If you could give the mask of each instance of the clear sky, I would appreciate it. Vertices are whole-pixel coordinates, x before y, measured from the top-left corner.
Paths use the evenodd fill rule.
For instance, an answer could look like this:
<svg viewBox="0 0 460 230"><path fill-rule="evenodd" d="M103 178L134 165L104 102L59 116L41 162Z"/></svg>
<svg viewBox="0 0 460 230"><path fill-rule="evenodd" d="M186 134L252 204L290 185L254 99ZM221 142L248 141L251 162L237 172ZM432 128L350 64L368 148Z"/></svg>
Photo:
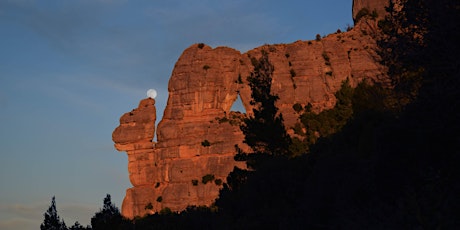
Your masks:
<svg viewBox="0 0 460 230"><path fill-rule="evenodd" d="M299 40L313 40L316 34L325 35L352 24L351 11L352 0L202 0L129 1L125 0L0 0L0 229L38 229L52 196L56 196L58 212L69 227L77 220L83 225L90 224L90 219L102 206L103 199L107 193L112 194L112 201L120 208L126 189L131 187L128 177L126 153L115 151L110 134L118 125L119 116L137 107L139 101L146 97L146 92L150 87L157 90L157 117L161 117L167 98L167 83L175 63L183 50L195 43L202 42L212 46L227 46L235 48L243 52L264 44L289 43Z"/></svg>

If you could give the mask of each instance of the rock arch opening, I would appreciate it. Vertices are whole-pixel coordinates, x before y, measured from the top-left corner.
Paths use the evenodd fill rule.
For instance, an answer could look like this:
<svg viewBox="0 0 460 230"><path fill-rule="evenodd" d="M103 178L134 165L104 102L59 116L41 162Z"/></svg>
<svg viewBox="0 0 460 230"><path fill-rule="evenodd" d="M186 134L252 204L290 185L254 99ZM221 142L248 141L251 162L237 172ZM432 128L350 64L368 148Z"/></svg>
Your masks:
<svg viewBox="0 0 460 230"><path fill-rule="evenodd" d="M238 92L237 97L233 103L230 109L230 112L239 112L245 114L246 112L246 110L244 106L241 98L239 93Z"/></svg>

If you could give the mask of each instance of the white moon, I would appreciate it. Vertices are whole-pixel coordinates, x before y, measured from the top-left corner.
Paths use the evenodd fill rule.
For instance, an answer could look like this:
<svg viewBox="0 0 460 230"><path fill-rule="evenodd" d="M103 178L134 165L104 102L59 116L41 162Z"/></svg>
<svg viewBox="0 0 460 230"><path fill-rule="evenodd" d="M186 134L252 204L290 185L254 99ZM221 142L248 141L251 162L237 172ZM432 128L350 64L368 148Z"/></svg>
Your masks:
<svg viewBox="0 0 460 230"><path fill-rule="evenodd" d="M154 89L149 89L147 92L147 96L150 98L154 99L157 95L157 91Z"/></svg>

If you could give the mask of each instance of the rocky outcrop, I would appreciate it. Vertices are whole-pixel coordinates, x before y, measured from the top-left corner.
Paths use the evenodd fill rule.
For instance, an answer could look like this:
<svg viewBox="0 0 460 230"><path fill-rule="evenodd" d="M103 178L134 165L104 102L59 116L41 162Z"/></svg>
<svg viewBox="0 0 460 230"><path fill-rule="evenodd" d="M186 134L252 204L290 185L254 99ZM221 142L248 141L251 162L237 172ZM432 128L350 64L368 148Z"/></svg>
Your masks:
<svg viewBox="0 0 460 230"><path fill-rule="evenodd" d="M149 177L151 167L149 159L153 153L154 144L152 141L155 131L156 109L154 105L156 100L148 98L141 101L139 104L138 108L124 114L120 119L120 126L115 129L112 135L112 138L115 143L115 148L120 151L126 151L128 155L128 169L131 183L135 186L141 186L151 184Z"/></svg>
<svg viewBox="0 0 460 230"><path fill-rule="evenodd" d="M272 91L280 97L277 103L279 110L284 116L286 128L292 127L297 121L298 115L292 108L295 103L304 105L311 102L314 110L319 111L333 107L335 103L334 93L340 88L342 82L349 77L351 84L356 84L364 79L371 79L379 81L384 78L384 69L377 62L378 57L374 50L375 22L366 21L358 24L351 32L332 34L319 40L311 41L298 41L291 44L265 45L243 54L233 49L225 47L212 48L203 44L195 44L185 50L177 62L171 76L168 87L169 95L168 102L161 121L157 129L157 143L152 142L155 129L155 108L153 99L142 100L138 108L122 116L120 120L120 126L112 133L116 149L128 152L128 169L133 188L128 189L122 207L122 214L130 218L158 211L167 207L174 211L184 210L188 205L211 205L218 193L228 174L235 166L244 167L243 162L234 162L235 144L247 150L247 146L242 143L243 136L239 128L239 124L244 114L229 110L239 95L247 111L251 112L250 99L250 90L246 80L252 69L251 58L258 58L263 50L269 54L269 59L275 69L273 78Z"/></svg>
<svg viewBox="0 0 460 230"><path fill-rule="evenodd" d="M390 0L353 0L352 14L355 21L356 23L356 17L358 14L362 9L367 9L369 13L375 11L377 14L377 19L383 19L386 13L385 6L386 8L389 4Z"/></svg>
<svg viewBox="0 0 460 230"><path fill-rule="evenodd" d="M204 44L195 44L186 49L176 63L168 85L169 98L162 118L157 128L157 143L152 142L155 130L154 126L156 117L153 98L142 100L138 108L122 116L120 120L120 126L113 132L113 140L117 149L128 153L128 169L133 187L128 189L122 207L123 215L130 218L159 211L167 207L174 211L180 211L191 205L211 205L216 198L228 174L235 166L245 167L244 163L234 161L235 144L248 151L247 146L242 143L243 135L238 127L245 114L231 110L232 104L240 97L247 112L251 114L250 89L246 80L253 68L251 58L259 58L263 49L268 54L269 60L274 66L272 92L280 96L277 105L284 118L288 133L293 133L290 129L298 120L299 115L293 110L293 105L298 103L304 106L309 103L313 105L313 110L318 112L333 107L336 101L334 94L340 87L342 82L348 78L351 84L355 85L364 79L379 81L385 80L385 70L378 62L379 58L375 51L375 38L378 34L375 20L366 19L359 21L351 31L331 34L326 37L312 41L299 41L289 44L264 45L242 54L238 51L227 47L218 47L214 49Z"/></svg>
<svg viewBox="0 0 460 230"><path fill-rule="evenodd" d="M112 138L115 143L115 148L120 151L126 151L128 156L128 169L130 181L134 188L137 188L134 195L141 197L149 197L152 193L154 181L151 175L155 173L155 164L153 160L155 156L154 151L154 144L152 141L153 137L154 139L156 115L155 100L150 98L140 101L138 108L124 114L120 119L120 125L113 131ZM128 189L122 206L123 208L122 213L132 213L137 204L130 198L133 194L133 189Z"/></svg>
<svg viewBox="0 0 460 230"><path fill-rule="evenodd" d="M232 160L235 153L235 144L245 148L242 142L243 136L239 129L239 123L243 117L241 113L229 111L237 96L237 91L244 86L238 82L238 75L235 75L240 67L240 53L234 49L226 48L219 48L213 49L208 46L195 45L185 51L176 64L168 86L169 99L157 132L157 143L152 143L154 130L143 123L148 120L153 125L155 121L155 109L150 109L141 102L139 108L122 116L119 127L114 131L113 138L117 149L128 153L130 180L134 187L128 189L122 207L123 215L130 218L148 213L155 212L167 207L174 211L183 210L189 205L210 205L218 195L220 189L230 171L236 166L244 168L246 164ZM150 134L146 141L146 133ZM147 116L154 119L145 119Z"/></svg>
<svg viewBox="0 0 460 230"><path fill-rule="evenodd" d="M272 88L272 92L280 97L276 104L283 116L287 128L292 127L298 120L299 115L293 109L293 105L298 103L304 106L310 103L316 112L331 108L335 105L336 100L334 95L336 91L340 89L342 82L348 78L353 86L364 79L381 82L385 80L385 70L379 63L379 57L375 50L376 44L375 39L378 34L376 20L364 20L356 25L353 30L343 33L335 33L323 38L312 41L299 41L289 44L267 45L252 50L242 56L259 57L262 49L268 52L270 61L274 66L274 72ZM241 91L242 99L248 98L244 94L251 95L246 91Z"/></svg>

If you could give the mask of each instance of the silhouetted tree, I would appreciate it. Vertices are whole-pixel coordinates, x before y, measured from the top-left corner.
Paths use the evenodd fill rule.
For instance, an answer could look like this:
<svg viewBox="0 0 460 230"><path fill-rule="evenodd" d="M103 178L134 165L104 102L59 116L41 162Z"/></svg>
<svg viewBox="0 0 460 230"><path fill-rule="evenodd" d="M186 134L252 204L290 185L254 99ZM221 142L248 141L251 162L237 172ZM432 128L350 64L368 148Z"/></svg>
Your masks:
<svg viewBox="0 0 460 230"><path fill-rule="evenodd" d="M273 65L269 61L268 54L262 50L262 57L258 60L253 57L252 62L254 69L250 76L248 78L249 85L251 89L251 95L252 99L249 103L254 106L253 112L253 116L244 119L243 124L240 128L245 136L244 143L250 146L253 152L257 154L280 155L290 156L289 147L291 140L284 127L282 114L278 114L278 109L275 104L279 97L271 93L272 77L274 69Z"/></svg>
<svg viewBox="0 0 460 230"><path fill-rule="evenodd" d="M129 229L129 221L126 221L122 216L119 210L111 201L111 197L108 193L104 199L103 204L103 209L98 212L91 218L91 224L93 229L96 230L123 229Z"/></svg>
<svg viewBox="0 0 460 230"><path fill-rule="evenodd" d="M249 170L236 168L230 173L216 202L221 217L225 220L232 219L231 228L265 228L280 227L281 222L293 217L298 208L298 200L302 193L304 176L308 174L303 168L304 162L301 158L294 158L290 150L291 140L284 127L282 115L278 113L278 109L275 104L279 97L271 93L272 76L274 68L269 61L268 54L262 50L262 56L258 59L252 58L254 70L248 80L252 93L253 116L246 118L240 128L245 136L244 142L251 147L252 153L244 153L236 146L238 152L234 159L238 161L246 161Z"/></svg>
<svg viewBox="0 0 460 230"><path fill-rule="evenodd" d="M61 219L57 213L55 198L53 195L52 199L51 204L47 211L44 214L44 222L40 225L40 229L43 230L65 230L67 229L66 225L62 219L61 221Z"/></svg>
<svg viewBox="0 0 460 230"><path fill-rule="evenodd" d="M252 58L251 61L254 68L247 80L251 89L251 99L250 103L253 107L253 115L244 119L240 128L245 136L243 142L247 144L253 151L249 154L244 152L236 145L237 153L234 160L241 161L245 161L248 167L252 170L257 170L263 165L270 161L275 157L286 157L291 155L289 148L291 140L285 129L283 122L282 114L278 114L278 109L275 104L279 97L271 93L272 78L274 67L269 61L267 52L263 50L260 59ZM253 172L247 170L235 168L229 176L220 196L226 198L221 200L220 206L226 206L226 201L229 201L227 208L234 205L230 204L237 194Z"/></svg>
<svg viewBox="0 0 460 230"><path fill-rule="evenodd" d="M70 227L69 230L91 230L91 226L84 227L77 221L76 221L73 226Z"/></svg>
<svg viewBox="0 0 460 230"><path fill-rule="evenodd" d="M388 69L388 74L394 88L394 99L393 109L400 111L408 104L414 101L418 95L422 82L425 69L426 61L422 55L427 44L425 40L428 28L429 20L429 11L426 5L427 1L406 1L408 0L396 1L392 0L387 8L388 14L385 18L379 22L379 26L382 30L383 34L382 38L378 41L379 49L379 53L382 58L382 62Z"/></svg>

